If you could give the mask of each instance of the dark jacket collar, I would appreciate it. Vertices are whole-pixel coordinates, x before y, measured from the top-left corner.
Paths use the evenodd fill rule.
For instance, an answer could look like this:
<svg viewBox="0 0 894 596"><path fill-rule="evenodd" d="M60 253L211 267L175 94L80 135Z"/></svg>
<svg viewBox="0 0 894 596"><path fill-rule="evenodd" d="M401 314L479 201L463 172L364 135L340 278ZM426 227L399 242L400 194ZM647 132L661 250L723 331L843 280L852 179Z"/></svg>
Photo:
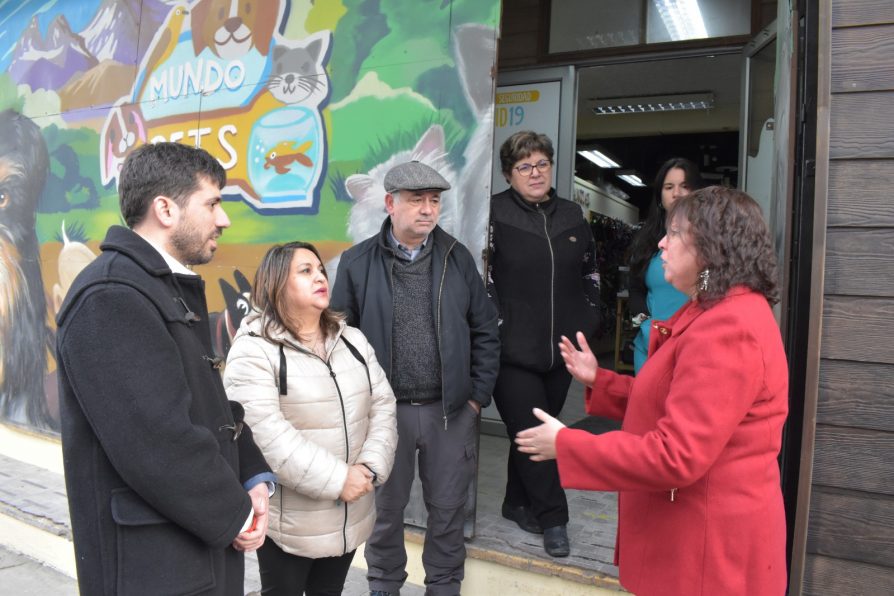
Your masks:
<svg viewBox="0 0 894 596"><path fill-rule="evenodd" d="M548 198L539 203L532 203L524 199L514 188L510 187L507 191L515 203L524 210L531 212L544 212L551 214L556 210L557 194L554 188L551 187L548 193Z"/></svg>
<svg viewBox="0 0 894 596"><path fill-rule="evenodd" d="M112 251L121 253L127 256L153 276L172 275L171 270L160 253L150 244L138 234L132 230L124 227L115 225L110 227L104 240L99 247L103 251Z"/></svg>

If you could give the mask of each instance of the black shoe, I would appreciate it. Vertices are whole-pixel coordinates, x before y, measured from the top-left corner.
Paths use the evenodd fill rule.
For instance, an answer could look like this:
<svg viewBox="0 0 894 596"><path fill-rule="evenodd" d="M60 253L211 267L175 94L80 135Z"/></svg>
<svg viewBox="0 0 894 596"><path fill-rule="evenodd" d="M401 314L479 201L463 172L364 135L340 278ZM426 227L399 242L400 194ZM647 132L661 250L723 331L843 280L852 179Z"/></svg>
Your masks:
<svg viewBox="0 0 894 596"><path fill-rule="evenodd" d="M504 502L502 506L502 516L507 519L513 521L524 531L535 534L542 534L543 530L540 526L529 507L521 506L511 506Z"/></svg>
<svg viewBox="0 0 894 596"><path fill-rule="evenodd" d="M567 557L570 553L570 546L565 524L544 529L543 534L543 542L545 551L552 557Z"/></svg>
<svg viewBox="0 0 894 596"><path fill-rule="evenodd" d="M370 596L391 596L391 592L384 591L380 590L373 590L369 592Z"/></svg>

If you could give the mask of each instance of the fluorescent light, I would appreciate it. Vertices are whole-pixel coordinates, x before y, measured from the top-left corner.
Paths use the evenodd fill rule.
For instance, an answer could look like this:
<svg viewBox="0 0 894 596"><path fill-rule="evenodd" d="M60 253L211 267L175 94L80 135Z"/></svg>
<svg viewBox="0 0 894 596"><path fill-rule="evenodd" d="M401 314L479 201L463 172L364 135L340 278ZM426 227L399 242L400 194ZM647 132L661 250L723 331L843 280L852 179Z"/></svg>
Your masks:
<svg viewBox="0 0 894 596"><path fill-rule="evenodd" d="M644 113L669 111L710 109L714 107L714 95L710 92L699 92L695 93L686 93L621 97L592 98L590 110L596 115L606 115L626 113Z"/></svg>
<svg viewBox="0 0 894 596"><path fill-rule="evenodd" d="M578 154L602 168L619 168L622 166L604 154L594 149L588 150L578 151Z"/></svg>
<svg viewBox="0 0 894 596"><path fill-rule="evenodd" d="M616 176L630 185L637 187L644 187L645 185L641 179L637 175L633 174L619 174Z"/></svg>
<svg viewBox="0 0 894 596"><path fill-rule="evenodd" d="M665 26L672 41L707 38L708 36L697 0L652 0Z"/></svg>

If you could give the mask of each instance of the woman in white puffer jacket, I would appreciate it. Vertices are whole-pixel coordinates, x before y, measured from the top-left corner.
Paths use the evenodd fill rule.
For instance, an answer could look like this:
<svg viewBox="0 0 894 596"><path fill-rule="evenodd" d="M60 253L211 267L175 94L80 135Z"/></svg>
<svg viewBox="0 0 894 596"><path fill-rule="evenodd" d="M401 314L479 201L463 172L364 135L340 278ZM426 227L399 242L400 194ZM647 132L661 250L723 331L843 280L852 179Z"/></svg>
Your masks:
<svg viewBox="0 0 894 596"><path fill-rule="evenodd" d="M329 308L328 280L317 249L307 243L295 242L272 247L262 260L251 292L256 311L245 317L229 351L224 381L229 398L242 404L254 438L277 477L278 488L271 498L268 539L258 552L263 594L340 594L356 548L370 536L376 518L373 488L385 482L391 470L397 441L394 395L372 348L359 330L348 326Z"/></svg>

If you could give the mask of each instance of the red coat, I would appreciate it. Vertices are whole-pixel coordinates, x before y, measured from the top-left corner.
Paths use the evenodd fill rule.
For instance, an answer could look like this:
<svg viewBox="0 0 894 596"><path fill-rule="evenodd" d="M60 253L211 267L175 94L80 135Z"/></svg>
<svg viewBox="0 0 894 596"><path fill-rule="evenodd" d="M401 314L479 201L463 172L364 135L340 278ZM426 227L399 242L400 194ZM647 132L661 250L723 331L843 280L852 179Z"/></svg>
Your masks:
<svg viewBox="0 0 894 596"><path fill-rule="evenodd" d="M575 489L619 491L619 523L616 556L622 586L637 595L782 595L786 590L785 519L777 459L787 407L788 371L780 333L769 305L762 295L738 287L707 311L690 302L672 318L651 331L650 357L636 379L600 369L594 387L586 392L588 413L623 420L622 430L597 436L580 430L562 429L557 437L557 458L562 486Z"/></svg>

